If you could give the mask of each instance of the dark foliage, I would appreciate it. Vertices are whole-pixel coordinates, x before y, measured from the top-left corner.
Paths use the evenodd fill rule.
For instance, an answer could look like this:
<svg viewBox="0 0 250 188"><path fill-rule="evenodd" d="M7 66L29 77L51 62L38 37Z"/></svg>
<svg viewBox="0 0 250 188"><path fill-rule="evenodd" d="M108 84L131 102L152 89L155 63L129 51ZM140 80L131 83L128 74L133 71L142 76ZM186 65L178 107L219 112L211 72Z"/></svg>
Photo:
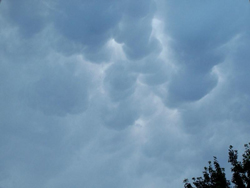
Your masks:
<svg viewBox="0 0 250 188"><path fill-rule="evenodd" d="M208 167L204 167L203 176L203 177L192 178L193 182L189 184L189 180L187 179L184 180L184 187L187 188L231 188L229 187L238 188L250 188L250 142L249 144L245 144L245 151L243 155L242 156L242 161L238 161L238 152L237 150L233 150L233 146L229 146L229 157L228 162L232 165L231 169L232 175L232 179L230 183L230 181L226 179L225 170L224 168L221 168L218 162L216 157L214 157L213 166L211 161L207 162L210 164L209 165ZM233 184L233 186L230 185Z"/></svg>

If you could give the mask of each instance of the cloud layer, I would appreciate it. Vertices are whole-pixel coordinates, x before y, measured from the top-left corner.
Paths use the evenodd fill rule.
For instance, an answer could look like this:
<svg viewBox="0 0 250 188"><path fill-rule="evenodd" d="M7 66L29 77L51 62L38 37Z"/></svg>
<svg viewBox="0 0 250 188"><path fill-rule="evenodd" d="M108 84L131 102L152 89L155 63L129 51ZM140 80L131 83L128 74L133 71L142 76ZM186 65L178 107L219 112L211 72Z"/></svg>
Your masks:
<svg viewBox="0 0 250 188"><path fill-rule="evenodd" d="M65 188L71 187L118 188L181 187L183 179L200 175L206 162L216 155L226 168L227 149L230 144L242 149L243 144L249 142L249 120L250 92L249 87L250 7L247 1L224 0L219 2L214 0L204 2L193 0L188 2L181 0L141 0L137 1L127 0L119 0L89 1L85 0L59 1L3 0L0 4L0 86L0 129L0 187L7 188L19 187L24 188Z"/></svg>

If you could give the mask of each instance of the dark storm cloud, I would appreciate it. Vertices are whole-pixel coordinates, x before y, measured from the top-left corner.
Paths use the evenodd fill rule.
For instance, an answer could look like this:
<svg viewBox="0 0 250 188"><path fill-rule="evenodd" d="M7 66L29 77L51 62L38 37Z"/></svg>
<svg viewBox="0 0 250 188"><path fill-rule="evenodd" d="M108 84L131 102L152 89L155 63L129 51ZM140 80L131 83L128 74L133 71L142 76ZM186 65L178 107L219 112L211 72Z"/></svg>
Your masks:
<svg viewBox="0 0 250 188"><path fill-rule="evenodd" d="M211 73L203 74L199 72L192 71L188 72L187 71L183 71L183 73L180 73L173 79L168 88L169 90L169 94L167 99L166 100L166 104L171 106L173 105L180 104L184 102L192 102L200 99L210 92L216 85L217 84L217 80L216 76L209 74Z"/></svg>
<svg viewBox="0 0 250 188"><path fill-rule="evenodd" d="M28 0L10 0L10 1L3 2L7 4L7 11L5 16L10 19L10 21L15 25L16 23L20 30L20 32L23 36L28 37L32 36L37 33L41 31L45 25L47 20L46 21L48 14L48 8L46 5L46 1Z"/></svg>
<svg viewBox="0 0 250 188"><path fill-rule="evenodd" d="M151 25L155 10L155 4L152 0L135 2L133 1L115 1L111 0L107 1L76 1L61 1L55 6L55 10L61 10L59 11L54 11L55 21L55 25L59 32L76 43L80 43L85 53L85 57L96 62L109 61L109 54L104 48L106 43L113 38L119 43L123 43L123 49L128 57L134 59L139 59L144 57L155 51L159 51L160 47L159 43L153 36L151 39L152 25Z"/></svg>
<svg viewBox="0 0 250 188"><path fill-rule="evenodd" d="M45 182L52 177L62 169L63 169L69 156L65 153L64 140L67 133L67 127L62 125L62 121L44 115L25 105L22 95L18 95L27 82L25 74L29 73L25 71L17 64L10 71L9 66L12 66L11 61L5 66L6 59L1 58L5 63L1 63L1 68L4 72L1 82L1 90L0 94L1 98L1 111L0 109L1 122L0 126L1 130L1 139L0 144L1 156L1 160L0 164L1 168L1 185L4 187L11 187L21 183L25 187L43 187ZM30 96L29 100L33 100L34 96ZM41 101L42 104L45 101Z"/></svg>
<svg viewBox="0 0 250 188"><path fill-rule="evenodd" d="M126 100L121 102L112 104L112 103L105 107L103 107L103 113L102 111L103 121L104 125L108 127L109 128L116 130L122 130L134 124L138 117L139 116L137 107L133 105L135 105L136 104L132 102L134 101L126 101Z"/></svg>
<svg viewBox="0 0 250 188"><path fill-rule="evenodd" d="M156 6L154 1L150 0L144 1L129 1L125 9L125 14L121 22L118 26L116 31L114 35L115 40L119 43L124 43L123 49L129 59L140 59L149 55L154 52L158 52L161 48L159 42L155 37L151 37L152 31L152 20L154 16Z"/></svg>
<svg viewBox="0 0 250 188"><path fill-rule="evenodd" d="M226 1L217 2L217 1L204 2L196 1L189 2L175 1L171 1L163 2L166 8L160 13L164 15L165 25L165 30L171 38L170 45L175 55L177 64L180 70L172 79L169 90L169 105L177 105L181 102L196 101L200 99L210 92L216 85L216 77L211 75L211 71L214 66L224 61L225 55L218 49L223 45L229 41L244 29L244 26L247 21L247 7L244 2ZM236 10L235 7L239 7Z"/></svg>
<svg viewBox="0 0 250 188"><path fill-rule="evenodd" d="M168 79L170 74L170 69L167 64L164 60L158 57L159 54L155 54L148 56L148 57L141 60L135 61L130 62L129 65L130 70L138 74L139 74L139 76L138 80L143 83L151 86L156 85L162 84L166 82L167 82Z"/></svg>
<svg viewBox="0 0 250 188"><path fill-rule="evenodd" d="M250 94L250 90L248 79L248 73L250 69L249 61L250 57L250 55L248 52L248 50L250 46L249 41L250 43L250 34L248 30L247 32L243 32L243 34L237 39L235 40L239 43L232 49L232 54L229 55L231 61L230 65L233 72L234 70L234 76L230 79L232 79L232 84L238 92L239 91L240 91L245 94L248 95Z"/></svg>
<svg viewBox="0 0 250 188"><path fill-rule="evenodd" d="M41 76L35 81L28 86L25 92L26 98L28 104L35 109L40 110L44 113L48 115L58 115L63 116L67 114L75 114L83 112L87 108L88 102L88 84L86 76L86 72L81 72L80 76L76 73L77 66L74 66L74 62L69 62L65 65L61 65L46 67L42 72Z"/></svg>
<svg viewBox="0 0 250 188"><path fill-rule="evenodd" d="M55 23L59 30L67 37L77 42L81 42L85 45L90 46L98 46L102 45L109 39L110 35L110 29L116 25L120 19L121 15L120 7L118 2L112 0L108 1L83 1L75 0L73 1L64 1L58 2L56 8L61 11L55 12L56 19Z"/></svg>
<svg viewBox="0 0 250 188"><path fill-rule="evenodd" d="M52 1L8 0L0 3L0 130L0 186L6 188L21 187L19 188L106 187L124 188L131 187L141 188L152 187L181 187L183 179L201 175L204 165L215 155L219 157L219 161L227 161L227 147L231 144L239 148L249 141L249 75L250 13L248 1L225 0L221 1L213 1L151 0L94 0Z"/></svg>
<svg viewBox="0 0 250 188"><path fill-rule="evenodd" d="M125 99L134 93L135 88L136 76L135 74L130 72L122 65L118 65L114 64L115 65L111 65L105 73L106 75L104 81L106 91L108 92L112 100L116 101L120 101Z"/></svg>
<svg viewBox="0 0 250 188"><path fill-rule="evenodd" d="M76 0L72 1L63 1L58 1L55 8L54 15L55 18L54 23L59 32L61 33L70 40L81 44L85 53L85 56L91 60L99 62L106 61L108 57L104 58L105 53L100 53L104 50L103 48L106 43L111 37L112 32L112 28L118 23L122 15L121 6L117 1L109 0L111 1L82 1Z"/></svg>

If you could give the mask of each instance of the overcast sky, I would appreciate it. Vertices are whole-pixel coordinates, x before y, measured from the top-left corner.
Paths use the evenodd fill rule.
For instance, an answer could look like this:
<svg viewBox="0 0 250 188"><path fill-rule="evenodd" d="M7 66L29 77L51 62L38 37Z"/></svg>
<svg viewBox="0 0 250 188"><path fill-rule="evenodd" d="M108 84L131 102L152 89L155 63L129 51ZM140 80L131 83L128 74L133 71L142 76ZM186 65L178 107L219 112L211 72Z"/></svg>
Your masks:
<svg viewBox="0 0 250 188"><path fill-rule="evenodd" d="M250 3L246 0L3 0L0 4L0 188L174 188L183 187L183 179L202 175L203 168L215 155L224 168L230 169L227 162L229 144L242 152L244 144L250 142Z"/></svg>

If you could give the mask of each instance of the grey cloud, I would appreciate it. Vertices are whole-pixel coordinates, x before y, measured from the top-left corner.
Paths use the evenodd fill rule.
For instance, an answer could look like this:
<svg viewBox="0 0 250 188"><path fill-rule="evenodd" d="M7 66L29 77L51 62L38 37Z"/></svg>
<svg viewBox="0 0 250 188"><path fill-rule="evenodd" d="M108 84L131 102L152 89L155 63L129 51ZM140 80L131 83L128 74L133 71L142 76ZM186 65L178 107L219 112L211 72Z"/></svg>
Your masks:
<svg viewBox="0 0 250 188"><path fill-rule="evenodd" d="M54 176L65 167L70 156L67 151L69 148L65 147L64 141L66 140L67 130L67 126L64 126L62 120L61 122L55 119L44 116L25 106L18 99L11 97L11 101L6 99L9 108L5 108L4 113L1 113L1 137L0 148L2 155L0 165L4 168L1 168L1 173L3 176L1 179L1 185L4 187L20 186L20 182L24 187L32 187L36 185L38 187L43 187L45 182Z"/></svg>
<svg viewBox="0 0 250 188"><path fill-rule="evenodd" d="M122 130L134 124L134 123L138 118L139 114L138 113L137 107L135 105L132 100L124 100L124 101L117 103L112 104L112 103L104 107L102 107L102 112L101 112L103 119L104 125L111 129L118 130Z"/></svg>
<svg viewBox="0 0 250 188"><path fill-rule="evenodd" d="M43 2L35 0L25 0L27 1L21 0L20 1L14 0L9 0L11 1L3 2L7 4L7 9L6 14L10 19L10 21L18 25L21 33L23 36L28 37L32 36L37 33L41 31L44 27L46 25L48 13L49 12L48 8L45 3L47 2L45 1Z"/></svg>
<svg viewBox="0 0 250 188"><path fill-rule="evenodd" d="M218 3L217 1L211 1L208 3L198 2L200 1L184 2L180 3L180 1L170 1L166 2L166 7L167 11L165 11L166 17L166 28L168 33L179 43L183 44L184 48L188 48L191 50L195 49L196 50L200 49L202 50L212 48L217 46L226 42L240 30L245 18L246 18L247 11L245 6L245 2L238 3L232 0L230 1L222 1ZM241 8L241 12L239 9L235 9L235 6ZM192 45L192 48L189 46Z"/></svg>
<svg viewBox="0 0 250 188"><path fill-rule="evenodd" d="M136 106L134 106L135 102L133 96L135 92L136 85L136 81L137 77L135 73L129 71L127 67L121 63L119 64L113 64L106 70L105 75L104 84L104 88L112 102L103 108L103 113L102 111L104 123L107 127L114 129L121 130L125 128L130 125L133 125L135 121L138 117L138 110Z"/></svg>
<svg viewBox="0 0 250 188"><path fill-rule="evenodd" d="M133 155L134 145L129 143L126 139L130 139L129 131L112 131L103 127L101 127L98 132L97 137L92 138L90 144L84 149L80 150L74 154L77 159L72 161L72 162L64 172L65 173L60 174L48 184L48 186L59 187L66 187L70 186L79 187L85 186L100 187L125 187L131 184L131 182L126 180L128 176L126 173L123 164L127 162L129 157ZM134 141L131 139L131 143Z"/></svg>
<svg viewBox="0 0 250 188"><path fill-rule="evenodd" d="M54 67L47 67L43 72L43 73L39 79L33 83L27 88L26 99L29 105L35 109L41 110L43 112L48 115L58 115L63 116L67 114L75 114L83 112L87 108L88 104L88 85L87 81L84 77L85 72L82 72L83 75L77 76L75 70L70 70L70 67L66 65L62 66L58 66Z"/></svg>
<svg viewBox="0 0 250 188"><path fill-rule="evenodd" d="M154 52L159 52L161 48L157 38L151 37L152 27L152 20L155 10L155 6L153 1L142 1L138 2L128 1L122 1L118 2L112 0L103 2L99 1L76 1L62 1L56 5L56 9L61 11L54 11L55 25L58 31L68 38L68 39L81 44L85 57L95 62L99 62L108 61L110 57L105 48L107 41L113 38L119 43L124 43L123 49L128 57L134 59L140 59ZM106 53L106 58L103 57Z"/></svg>
<svg viewBox="0 0 250 188"><path fill-rule="evenodd" d="M171 80L168 92L169 99L166 101L171 101L172 105L177 105L186 102L199 100L210 92L217 84L216 78L209 74L214 66L223 62L226 56L219 48L237 35L240 31L245 19L247 13L243 3L237 3L232 1L228 2L221 2L218 4L223 4L222 6L216 5L218 2L213 1L208 3L198 2L200 1L184 2L180 3L179 1L169 1L165 3L166 11L159 13L164 15L165 25L165 32L169 34L171 38L170 45L175 55L176 61L180 71ZM236 4L242 8L243 12L242 14L234 8Z"/></svg>
<svg viewBox="0 0 250 188"><path fill-rule="evenodd" d="M231 53L229 54L229 58L231 62L229 65L231 69L232 72L234 72L234 76L232 77L230 81L231 81L232 85L236 90L246 94L247 95L249 95L250 91L249 89L250 87L248 80L249 70L250 70L249 61L250 56L248 52L248 50L250 46L249 44L250 40L250 36L249 32L247 33L243 33L236 41L237 44L231 49Z"/></svg>
<svg viewBox="0 0 250 188"><path fill-rule="evenodd" d="M209 151L206 151L205 156L212 152L226 160L227 156L220 154L221 146L227 143L234 145L239 145L241 147L239 143L238 136L240 134L243 140L248 140L246 132L249 132L249 116L247 115L249 110L249 96L248 78L247 72L249 72L249 66L247 62L249 56L247 51L248 47L249 35L246 35L244 31L243 34L230 41L227 45L226 60L222 63L216 66L220 80L218 83L216 88L207 96L196 103L184 106L181 113L186 126L184 127L186 131L194 135L199 135L201 141L205 137L211 139L210 144L214 144L213 140L218 144ZM229 168L228 164L224 165Z"/></svg>
<svg viewBox="0 0 250 188"><path fill-rule="evenodd" d="M158 55L152 55L144 59L137 61L132 61L130 64L130 69L135 72L140 74L140 77L137 79L141 82L150 86L153 86L165 83L166 82L167 82L171 74L170 73L171 69L168 67L166 62L158 57Z"/></svg>
<svg viewBox="0 0 250 188"><path fill-rule="evenodd" d="M111 0L109 1L83 1L76 0L72 1L59 1L55 8L59 10L54 12L54 19L55 25L58 31L68 38L76 43L80 43L84 52L85 52L85 56L91 60L98 62L102 61L105 54L105 49L102 48L106 43L112 36L112 29L119 21L122 15L120 4L116 1ZM109 57L103 59L107 61ZM103 53L99 53L104 49Z"/></svg>
<svg viewBox="0 0 250 188"><path fill-rule="evenodd" d="M134 59L140 59L154 52L157 52L161 50L160 45L156 38L151 37L152 27L152 19L156 8L154 1L142 1L138 2L128 1L121 1L117 2L112 0L103 2L101 1L80 1L76 0L72 1L58 1L54 2L48 1L40 2L36 1L28 2L12 0L8 2L6 13L12 22L17 24L19 26L21 33L27 37L30 37L41 31L47 26L52 23L58 31L70 41L67 42L73 41L78 47L75 52L83 51L86 58L94 62L100 62L109 61L110 55L105 45L112 37L120 43L124 43L124 49L128 57Z"/></svg>
<svg viewBox="0 0 250 188"><path fill-rule="evenodd" d="M83 1L75 0L70 2L66 1L58 2L57 7L60 11L55 13L56 19L56 26L58 26L60 31L64 33L68 37L73 40L81 42L85 45L94 46L102 44L108 39L109 35L108 35L111 28L118 22L120 17L121 17L119 7L117 2L112 0L103 2L101 1L95 2L97 1Z"/></svg>
<svg viewBox="0 0 250 188"><path fill-rule="evenodd" d="M152 86L162 84L166 82L168 77L167 73L165 73L167 72L163 70L159 70L159 71L154 73L154 74L143 75L142 79L141 80L142 82Z"/></svg>
<svg viewBox="0 0 250 188"><path fill-rule="evenodd" d="M120 65L112 64L105 73L106 75L104 80L104 84L107 91L112 100L117 101L121 101L125 99L133 94L135 90L136 74L133 73L128 71L127 68L122 65Z"/></svg>
<svg viewBox="0 0 250 188"><path fill-rule="evenodd" d="M25 1L3 0L0 5L0 39L1 46L0 51L0 129L0 186L7 188L20 187L31 188L94 187L136 188L155 187L182 187L182 179L200 175L204 167L214 154L219 157L219 161L227 161L227 148L230 143L237 148L242 148L243 144L249 142L249 53L249 6L247 1L226 0L219 2L214 0L203 2L196 0L185 2L180 0L168 1L139 0L67 1ZM152 22L154 18L161 20L166 25L160 36L152 31ZM124 52L116 53L120 49L113 49L107 43L110 39L115 40ZM92 64L97 62L109 62L106 64ZM117 55L124 53L126 57ZM164 38L171 38L164 42Z"/></svg>
<svg viewBox="0 0 250 188"><path fill-rule="evenodd" d="M115 40L119 43L123 43L124 44L123 48L128 58L133 60L136 59L140 59L147 56L152 53L158 53L161 49L159 42L155 37L151 37L152 31L152 20L154 15L155 9L155 5L154 1L149 0L147 1L139 1L135 2L129 1L127 7L125 7L126 13L121 21L118 26L116 31L114 35ZM136 10L141 9L138 11Z"/></svg>
<svg viewBox="0 0 250 188"><path fill-rule="evenodd" d="M168 88L170 92L169 91L168 97L166 100L166 104L173 107L174 106L182 103L189 102L193 102L199 100L211 91L217 84L217 80L216 76L215 76L210 73L205 74L201 74L198 72L185 72L181 74L180 74L171 81Z"/></svg>

